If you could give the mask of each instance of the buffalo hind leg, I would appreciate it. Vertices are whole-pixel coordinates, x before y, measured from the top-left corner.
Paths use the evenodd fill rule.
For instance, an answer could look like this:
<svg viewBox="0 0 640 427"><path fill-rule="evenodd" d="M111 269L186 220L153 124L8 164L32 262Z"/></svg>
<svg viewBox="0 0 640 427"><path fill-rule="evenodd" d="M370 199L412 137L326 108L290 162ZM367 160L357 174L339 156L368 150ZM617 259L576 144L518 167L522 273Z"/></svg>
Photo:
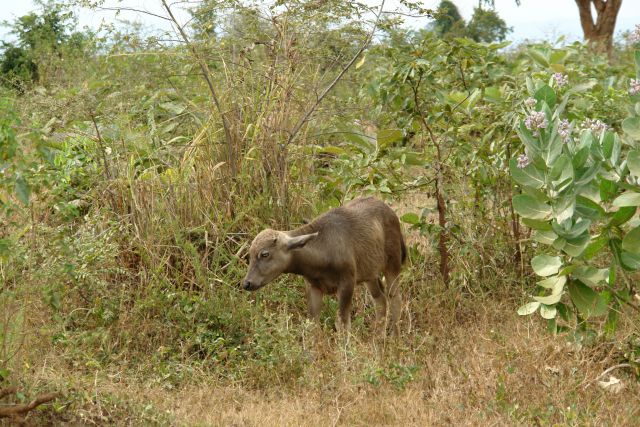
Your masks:
<svg viewBox="0 0 640 427"><path fill-rule="evenodd" d="M390 307L389 311L390 317L390 323L396 336L400 334L400 327L399 322L401 311L401 297L399 287L399 273L394 269L387 269L384 273L387 286L387 294L390 301Z"/></svg>
<svg viewBox="0 0 640 427"><path fill-rule="evenodd" d="M376 308L376 325L375 329L379 332L384 332L385 320L386 316L387 304L387 299L385 294L382 281L379 278L374 281L370 281L366 282L367 287L370 293L373 298Z"/></svg>
<svg viewBox="0 0 640 427"><path fill-rule="evenodd" d="M355 284L351 282L343 282L338 288L337 296L338 298L338 314L336 320L336 330L341 333L349 331L351 318L352 297L353 295Z"/></svg>

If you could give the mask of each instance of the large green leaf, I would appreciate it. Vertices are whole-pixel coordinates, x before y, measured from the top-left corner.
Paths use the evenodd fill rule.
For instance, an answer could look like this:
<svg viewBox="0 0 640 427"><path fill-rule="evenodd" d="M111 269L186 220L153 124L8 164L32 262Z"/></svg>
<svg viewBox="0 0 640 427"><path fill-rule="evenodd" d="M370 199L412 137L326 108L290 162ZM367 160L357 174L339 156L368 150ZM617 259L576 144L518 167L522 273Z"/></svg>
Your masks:
<svg viewBox="0 0 640 427"><path fill-rule="evenodd" d="M593 290L578 280L572 280L567 287L572 301L578 309L580 313L587 317L594 316L600 316L607 313L607 305L604 298Z"/></svg>
<svg viewBox="0 0 640 427"><path fill-rule="evenodd" d="M577 150L575 154L572 157L572 162L573 166L576 170L582 167L586 162L589 156L590 152L590 148L588 145Z"/></svg>
<svg viewBox="0 0 640 427"><path fill-rule="evenodd" d="M563 237L559 237L555 240L554 240L552 244L553 248L559 251L561 251L565 246L567 242L566 239L562 238Z"/></svg>
<svg viewBox="0 0 640 427"><path fill-rule="evenodd" d="M553 89L549 85L544 85L538 89L534 95L534 98L538 101L544 101L550 108L554 108L556 103L557 97Z"/></svg>
<svg viewBox="0 0 640 427"><path fill-rule="evenodd" d="M576 206L575 210L581 216L590 220L597 220L606 215L605 211L599 204L584 196L578 195L576 198Z"/></svg>
<svg viewBox="0 0 640 427"><path fill-rule="evenodd" d="M552 228L555 232L557 234L567 239L573 239L581 236L584 232L588 230L591 223L592 222L588 219L579 218L573 225L571 222L567 222L568 226L564 227L559 224L555 221L552 222Z"/></svg>
<svg viewBox="0 0 640 427"><path fill-rule="evenodd" d="M622 241L622 249L628 252L636 255L640 255L640 227L636 227L628 232L624 237Z"/></svg>
<svg viewBox="0 0 640 427"><path fill-rule="evenodd" d="M400 219L404 222L412 225L416 225L420 223L420 219L418 215L415 213L405 213Z"/></svg>
<svg viewBox="0 0 640 427"><path fill-rule="evenodd" d="M595 239L592 239L588 246L587 246L583 252L583 259L589 260L598 254L609 242L609 237L606 235L602 235Z"/></svg>
<svg viewBox="0 0 640 427"><path fill-rule="evenodd" d="M552 228L551 224L547 221L535 220L526 218L522 218L522 222L527 226L535 230L546 231L550 231L553 229Z"/></svg>
<svg viewBox="0 0 640 427"><path fill-rule="evenodd" d="M553 319L555 318L557 314L557 310L555 306L554 305L550 305L542 304L540 307L540 315L545 319Z"/></svg>
<svg viewBox="0 0 640 427"><path fill-rule="evenodd" d="M319 148L319 152L337 155L343 155L348 154L348 151L341 147L335 146L325 146Z"/></svg>
<svg viewBox="0 0 640 427"><path fill-rule="evenodd" d="M551 53L550 58L549 60L551 64L560 64L564 63L564 60L569 56L570 52L571 51L565 50L556 50Z"/></svg>
<svg viewBox="0 0 640 427"><path fill-rule="evenodd" d="M537 275L544 277L550 276L558 273L559 270L562 265L561 259L557 256L553 257L545 254L542 254L535 257L531 260L531 264L534 271Z"/></svg>
<svg viewBox="0 0 640 427"><path fill-rule="evenodd" d="M553 294L546 296L541 297L539 296L534 296L533 299L543 304L551 305L556 303L559 302L562 297L562 293L557 293L559 294Z"/></svg>
<svg viewBox="0 0 640 427"><path fill-rule="evenodd" d="M15 191L18 198L23 204L28 205L31 191L29 186L25 179L21 176L18 176L15 180L14 185Z"/></svg>
<svg viewBox="0 0 640 427"><path fill-rule="evenodd" d="M620 260L621 264L626 270L633 271L640 269L640 255L633 254L626 251L622 251L620 255Z"/></svg>
<svg viewBox="0 0 640 427"><path fill-rule="evenodd" d="M590 237L588 233L583 234L585 235L572 239L568 239L562 250L569 255L573 257L577 257L581 255L586 248L590 240Z"/></svg>
<svg viewBox="0 0 640 427"><path fill-rule="evenodd" d="M543 244L550 245L554 243L558 237L553 231L549 230L534 230L531 237L535 241Z"/></svg>
<svg viewBox="0 0 640 427"><path fill-rule="evenodd" d="M502 93L499 87L486 87L484 90L484 96L487 101L495 103L500 103L502 100Z"/></svg>
<svg viewBox="0 0 640 427"><path fill-rule="evenodd" d="M512 178L520 185L527 186L538 189L544 185L544 174L537 169L532 163L521 169L517 167L517 159L510 159L510 170Z"/></svg>
<svg viewBox="0 0 640 427"><path fill-rule="evenodd" d="M615 226L619 226L625 223L632 218L638 208L634 206L630 206L628 207L622 207L618 209L613 216L610 221L610 225Z"/></svg>
<svg viewBox="0 0 640 427"><path fill-rule="evenodd" d="M482 91L478 88L476 88L469 96L466 102L466 111L471 112L481 97L482 95Z"/></svg>
<svg viewBox="0 0 640 427"><path fill-rule="evenodd" d="M611 204L615 207L638 206L640 206L640 193L629 191L622 194L615 199Z"/></svg>
<svg viewBox="0 0 640 427"><path fill-rule="evenodd" d="M534 48L530 48L532 49L529 49L528 53L531 57L533 59L537 62L544 67L548 67L549 65L549 60L547 59L547 55L539 50Z"/></svg>
<svg viewBox="0 0 640 427"><path fill-rule="evenodd" d="M520 307L517 311L518 314L522 316L527 315L529 315L535 312L540 306L540 302L535 301L526 304Z"/></svg>
<svg viewBox="0 0 640 427"><path fill-rule="evenodd" d="M640 116L634 117L629 117L622 121L622 128L625 133L634 139L640 139Z"/></svg>
<svg viewBox="0 0 640 427"><path fill-rule="evenodd" d="M572 274L579 279L584 283L590 286L596 286L600 285L608 279L610 271L608 268L603 269L599 269L591 266L584 265L576 267Z"/></svg>
<svg viewBox="0 0 640 427"><path fill-rule="evenodd" d="M388 146L400 141L403 139L403 132L399 129L382 129L378 131L376 140L379 148L382 149L388 147Z"/></svg>
<svg viewBox="0 0 640 427"><path fill-rule="evenodd" d="M180 115L181 114L186 110L187 106L183 104L175 102L165 102L160 104L160 107L165 110L170 112L176 115Z"/></svg>
<svg viewBox="0 0 640 427"><path fill-rule="evenodd" d="M591 79L587 81L576 85L571 87L572 88L567 92L572 93L584 92L589 90L596 86L598 82L597 79Z"/></svg>
<svg viewBox="0 0 640 427"><path fill-rule="evenodd" d="M520 138L525 145L529 154L533 157L540 155L540 145L537 138L533 137L531 131L527 129L524 122L521 122L518 130L518 134Z"/></svg>
<svg viewBox="0 0 640 427"><path fill-rule="evenodd" d="M582 168L575 172L575 186L581 186L590 183L598 173L600 171L601 165L599 162L597 162L586 168Z"/></svg>
<svg viewBox="0 0 640 427"><path fill-rule="evenodd" d="M631 174L637 177L640 176L640 150L632 150L628 153L627 160L627 165Z"/></svg>
<svg viewBox="0 0 640 427"><path fill-rule="evenodd" d="M552 294L557 294L562 293L564 286L567 281L567 276L553 276L538 282L536 284L547 289L550 289Z"/></svg>
<svg viewBox="0 0 640 427"><path fill-rule="evenodd" d="M562 173L572 164L568 156L562 154L555 160L552 166L549 174L552 180L557 180L560 178Z"/></svg>
<svg viewBox="0 0 640 427"><path fill-rule="evenodd" d="M600 143L601 144L603 156L607 159L611 157L613 151L614 141L614 132L607 131L603 133Z"/></svg>
<svg viewBox="0 0 640 427"><path fill-rule="evenodd" d="M576 203L576 197L572 194L568 194L564 196L559 198L554 202L553 209L553 213L555 218L557 222L561 223L569 219L574 215Z"/></svg>
<svg viewBox="0 0 640 427"><path fill-rule="evenodd" d="M347 127L339 127L344 137L351 142L355 149L363 153L368 154L375 152L376 147L374 143L374 138L363 134L356 130L355 131Z"/></svg>
<svg viewBox="0 0 640 427"><path fill-rule="evenodd" d="M551 213L551 207L545 203L539 201L531 196L523 194L513 196L513 206L516 212L523 217L536 220L546 219Z"/></svg>
<svg viewBox="0 0 640 427"><path fill-rule="evenodd" d="M562 141L558 134L554 132L554 136L550 138L548 142L541 151L541 155L545 163L548 167L552 167L555 163L561 154L563 145ZM566 172L568 176L573 177L573 170L568 168L563 168L559 170L562 172Z"/></svg>

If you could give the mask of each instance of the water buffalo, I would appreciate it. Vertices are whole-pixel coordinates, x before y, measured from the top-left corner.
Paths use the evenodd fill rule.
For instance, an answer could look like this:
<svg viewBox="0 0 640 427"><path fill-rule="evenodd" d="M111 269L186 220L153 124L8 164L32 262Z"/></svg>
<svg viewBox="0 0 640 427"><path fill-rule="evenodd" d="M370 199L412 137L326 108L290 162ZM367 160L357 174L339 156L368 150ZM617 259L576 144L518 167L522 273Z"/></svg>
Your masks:
<svg viewBox="0 0 640 427"><path fill-rule="evenodd" d="M249 268L241 286L246 290L255 291L277 278L281 273L290 273L303 276L306 282L309 314L312 319L318 320L324 294L337 294L339 309L335 327L339 330L349 330L352 297L356 283L365 282L376 304L376 316L379 323L387 314L387 301L390 301L389 313L394 332L399 332L398 325L401 303L397 283L402 264L406 257L406 249L398 217L390 207L382 201L370 197L354 199L342 206L326 212L309 223L290 231L263 230L254 238L249 251ZM386 287L380 278L384 274Z"/></svg>

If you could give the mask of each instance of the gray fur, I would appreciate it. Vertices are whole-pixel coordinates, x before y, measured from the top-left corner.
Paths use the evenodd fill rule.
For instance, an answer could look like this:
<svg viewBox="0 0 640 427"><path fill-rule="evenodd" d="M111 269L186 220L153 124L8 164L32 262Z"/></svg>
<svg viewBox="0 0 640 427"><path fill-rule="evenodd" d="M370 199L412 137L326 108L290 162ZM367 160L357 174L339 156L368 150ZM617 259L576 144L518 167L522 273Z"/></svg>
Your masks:
<svg viewBox="0 0 640 427"><path fill-rule="evenodd" d="M322 297L327 294L337 294L339 303L339 314L336 324L338 329L349 329L352 294L357 283L366 283L376 304L378 323L386 316L387 300L391 299L390 316L394 331L398 332L397 322L400 312L400 298L397 279L406 256L406 249L398 218L391 208L382 201L369 197L355 199L341 207L328 211L308 224L291 231L264 230L257 235L249 250L250 262L248 272L242 284L245 290L256 290L264 286L283 273L301 274L306 280L310 316L317 320L322 306ZM386 291L380 278L382 274L386 277Z"/></svg>

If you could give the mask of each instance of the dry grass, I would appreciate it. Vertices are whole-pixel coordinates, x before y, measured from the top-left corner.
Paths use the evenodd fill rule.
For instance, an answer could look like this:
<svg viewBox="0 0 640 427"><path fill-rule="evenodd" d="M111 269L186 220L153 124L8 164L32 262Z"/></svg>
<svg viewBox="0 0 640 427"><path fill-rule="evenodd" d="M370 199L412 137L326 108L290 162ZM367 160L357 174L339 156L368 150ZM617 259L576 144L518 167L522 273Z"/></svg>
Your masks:
<svg viewBox="0 0 640 427"><path fill-rule="evenodd" d="M411 333L394 342L383 343L357 333L345 347L330 330L315 334L315 343L307 346L309 358L300 377L291 385L256 386L219 380L204 372L174 390L128 370L119 371L115 368L76 370L57 362L58 355L51 353L30 368L32 382L64 389L74 409L54 415L52 411L42 414L53 419L88 423L144 424L245 426L422 425L636 425L640 415L640 385L627 371L619 370L612 373L623 381L625 387L618 395L601 389L596 380L605 369L616 364L616 355L606 343L582 348L568 345L563 337L554 337L547 333L539 318L523 319L514 314L516 304L492 300L454 299L442 292L438 301L418 314ZM412 376L394 375L393 365L417 367Z"/></svg>

